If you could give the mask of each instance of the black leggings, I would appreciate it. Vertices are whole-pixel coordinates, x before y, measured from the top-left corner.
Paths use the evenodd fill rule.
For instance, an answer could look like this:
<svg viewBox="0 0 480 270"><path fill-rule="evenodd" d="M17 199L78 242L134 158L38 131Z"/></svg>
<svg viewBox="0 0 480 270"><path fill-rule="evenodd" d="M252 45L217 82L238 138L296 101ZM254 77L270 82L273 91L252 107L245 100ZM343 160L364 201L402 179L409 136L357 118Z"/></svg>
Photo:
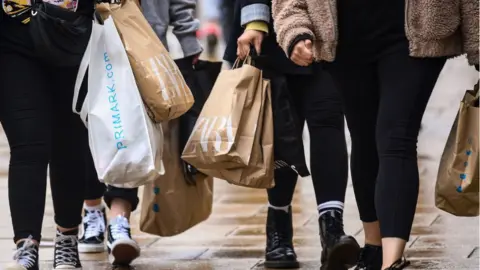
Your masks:
<svg viewBox="0 0 480 270"><path fill-rule="evenodd" d="M8 183L10 208L15 241L32 236L35 240L40 241L45 207L47 175L47 168L50 167L50 177L56 225L66 228L72 228L81 224L81 214L86 167L84 150L88 148L87 131L79 116L73 113L71 107L74 86L78 68L59 68L47 66L34 58L20 53L8 46L0 46L0 121L5 131L11 149Z"/></svg>
<svg viewBox="0 0 480 270"><path fill-rule="evenodd" d="M417 161L417 139L423 114L435 84L445 62L443 58L415 58L409 57L407 49L401 49L384 55L372 63L345 62L332 64L330 69L333 77L343 97L347 122L352 141L351 166L352 182L362 222L373 222L379 220L382 237L394 237L408 240L415 212L419 188L419 175Z"/></svg>
<svg viewBox="0 0 480 270"><path fill-rule="evenodd" d="M340 96L336 90L330 74L324 71L320 65L315 65L313 75L286 75L284 79L291 94L302 126L306 120L310 135L310 165L317 205L331 200L344 202L348 175L348 160L344 129L344 116ZM291 168L282 168L275 171L275 187L268 190L269 202L275 206L285 206L291 203L298 176ZM272 88L283 81L273 79Z"/></svg>

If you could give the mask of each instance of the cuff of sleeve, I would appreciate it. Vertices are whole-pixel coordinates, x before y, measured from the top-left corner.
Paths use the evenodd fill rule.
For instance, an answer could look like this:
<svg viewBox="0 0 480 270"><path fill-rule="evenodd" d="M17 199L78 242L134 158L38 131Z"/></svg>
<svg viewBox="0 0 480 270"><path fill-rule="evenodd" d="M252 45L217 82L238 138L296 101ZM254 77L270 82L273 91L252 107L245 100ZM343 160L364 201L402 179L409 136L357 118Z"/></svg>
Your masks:
<svg viewBox="0 0 480 270"><path fill-rule="evenodd" d="M253 21L255 22L251 22L246 25L246 30L254 30L263 32L268 34L269 31L267 23L266 23L262 21Z"/></svg>
<svg viewBox="0 0 480 270"><path fill-rule="evenodd" d="M199 54L203 51L202 47L198 39L197 39L195 35L188 35L180 37L176 36L180 44L185 57L186 57Z"/></svg>
<svg viewBox="0 0 480 270"><path fill-rule="evenodd" d="M310 34L304 33L305 34L301 34L294 38L288 47L288 57L290 57L293 51L296 44L301 41L306 40L312 40L313 42L313 38Z"/></svg>
<svg viewBox="0 0 480 270"><path fill-rule="evenodd" d="M270 23L270 9L267 5L263 4L252 4L246 6L242 8L241 13L241 26L244 26L251 22L258 21L262 21L266 23Z"/></svg>

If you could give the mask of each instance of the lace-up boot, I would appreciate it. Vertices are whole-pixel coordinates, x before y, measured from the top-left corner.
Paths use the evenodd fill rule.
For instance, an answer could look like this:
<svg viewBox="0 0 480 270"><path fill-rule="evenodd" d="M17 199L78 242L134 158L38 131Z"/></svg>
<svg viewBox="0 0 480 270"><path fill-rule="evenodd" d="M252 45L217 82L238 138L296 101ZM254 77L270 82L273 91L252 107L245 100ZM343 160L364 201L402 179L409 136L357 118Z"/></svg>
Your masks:
<svg viewBox="0 0 480 270"><path fill-rule="evenodd" d="M277 210L269 207L268 212L266 228L267 240L266 246L265 265L266 268L282 268L280 269L298 268L299 266L292 242L293 236L292 213L291 207L288 208L288 212L281 210Z"/></svg>
<svg viewBox="0 0 480 270"><path fill-rule="evenodd" d="M344 231L342 213L335 210L330 210L320 215L319 220L320 234L322 249L321 259L322 265L321 270L346 270L355 265L357 261L360 249L360 247L356 240L351 236L346 235Z"/></svg>

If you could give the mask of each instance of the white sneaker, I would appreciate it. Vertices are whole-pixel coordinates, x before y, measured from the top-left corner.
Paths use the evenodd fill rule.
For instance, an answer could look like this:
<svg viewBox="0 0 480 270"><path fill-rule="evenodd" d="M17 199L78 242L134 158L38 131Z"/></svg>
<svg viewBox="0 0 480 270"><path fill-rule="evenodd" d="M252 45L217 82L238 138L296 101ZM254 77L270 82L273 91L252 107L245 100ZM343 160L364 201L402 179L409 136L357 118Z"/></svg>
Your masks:
<svg viewBox="0 0 480 270"><path fill-rule="evenodd" d="M79 241L78 249L80 253L100 253L105 251L105 246L104 239L105 241L106 218L105 208L101 209L103 210L98 209L90 210L84 210L83 224L81 233Z"/></svg>
<svg viewBox="0 0 480 270"><path fill-rule="evenodd" d="M108 226L108 239L107 243L108 251L110 255L110 260L113 265L120 265L125 266L129 265L135 259L139 257L140 253L140 248L138 244L132 239L131 235L130 226L128 220L123 216L120 215L115 218L111 220Z"/></svg>

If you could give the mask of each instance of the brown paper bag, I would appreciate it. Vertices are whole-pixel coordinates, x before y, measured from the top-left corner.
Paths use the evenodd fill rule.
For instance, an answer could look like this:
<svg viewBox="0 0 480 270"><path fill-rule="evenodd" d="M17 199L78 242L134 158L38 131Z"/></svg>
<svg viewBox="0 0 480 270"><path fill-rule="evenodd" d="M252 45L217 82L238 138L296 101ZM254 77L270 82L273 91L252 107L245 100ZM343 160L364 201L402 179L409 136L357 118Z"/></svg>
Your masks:
<svg viewBox="0 0 480 270"><path fill-rule="evenodd" d="M179 120L173 120L162 124L165 144L163 160L166 172L155 181L145 186L144 191L141 212L140 229L144 232L160 236L171 236L179 234L185 231L208 218L212 212L213 194L213 179L200 173L195 175L196 185L187 184L185 179L181 162L178 136Z"/></svg>
<svg viewBox="0 0 480 270"><path fill-rule="evenodd" d="M257 122L261 107L260 99L262 71L248 64L244 64L242 67L221 71L198 119L182 154L182 159L198 169L222 169L243 167L249 164Z"/></svg>
<svg viewBox="0 0 480 270"><path fill-rule="evenodd" d="M479 216L479 124L478 89L478 83L475 91L467 91L461 105L455 121L450 133L441 159L435 191L435 201L438 208L457 216Z"/></svg>
<svg viewBox="0 0 480 270"><path fill-rule="evenodd" d="M134 0L124 0L122 5L114 4L98 4L97 8L104 18L111 15L125 47L140 92L150 117L156 122L164 121L177 118L189 110L192 106L194 102L193 96L178 68L142 13L137 4Z"/></svg>
<svg viewBox="0 0 480 270"><path fill-rule="evenodd" d="M274 151L273 146L273 119L271 99L271 91L270 82L267 80L263 80L263 85L261 95L261 100L262 106L260 116L257 121L258 121L252 152L248 167L229 169L205 170L199 169L207 175L223 179L234 185L256 188L272 188L274 185L274 179L273 175L274 171L274 159L273 155Z"/></svg>

